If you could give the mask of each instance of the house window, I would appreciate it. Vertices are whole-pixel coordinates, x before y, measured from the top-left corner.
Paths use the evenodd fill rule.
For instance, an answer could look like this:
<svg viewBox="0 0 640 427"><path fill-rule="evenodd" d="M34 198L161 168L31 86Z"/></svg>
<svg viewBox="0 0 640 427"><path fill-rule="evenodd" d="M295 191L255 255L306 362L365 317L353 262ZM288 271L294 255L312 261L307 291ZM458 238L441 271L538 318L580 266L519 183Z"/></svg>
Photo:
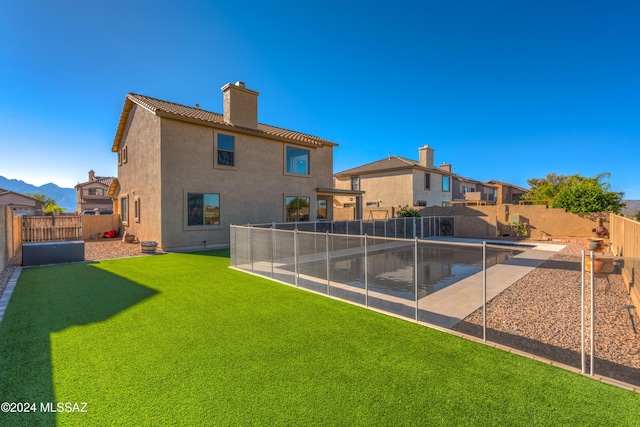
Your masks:
<svg viewBox="0 0 640 427"><path fill-rule="evenodd" d="M352 177L351 180L351 190L358 191L360 190L359 181L359 177Z"/></svg>
<svg viewBox="0 0 640 427"><path fill-rule="evenodd" d="M317 213L316 215L317 219L327 219L327 200L322 199L318 199L316 203L317 203Z"/></svg>
<svg viewBox="0 0 640 427"><path fill-rule="evenodd" d="M124 225L128 224L128 196L127 198L126 196L121 198L121 204L120 209L121 221Z"/></svg>
<svg viewBox="0 0 640 427"><path fill-rule="evenodd" d="M430 190L430 173L425 173L425 190Z"/></svg>
<svg viewBox="0 0 640 427"><path fill-rule="evenodd" d="M93 196L103 196L104 194L104 189L100 188L92 188L88 189L88 195Z"/></svg>
<svg viewBox="0 0 640 427"><path fill-rule="evenodd" d="M450 179L452 179L448 176L443 176L442 179L442 191L447 192L451 191L450 190Z"/></svg>
<svg viewBox="0 0 640 427"><path fill-rule="evenodd" d="M416 206L421 206L426 207L427 205L427 201L425 200L419 200L416 202Z"/></svg>
<svg viewBox="0 0 640 427"><path fill-rule="evenodd" d="M303 197L299 196L291 197L287 196L285 201L286 205L286 221L289 222L305 221L309 221L309 215L310 197Z"/></svg>
<svg viewBox="0 0 640 427"><path fill-rule="evenodd" d="M217 164L220 166L228 166L232 167L235 166L235 160L234 156L235 152L235 140L234 136L222 134L217 134Z"/></svg>
<svg viewBox="0 0 640 427"><path fill-rule="evenodd" d="M463 193L467 193L469 190L470 189L466 186L463 186Z"/></svg>
<svg viewBox="0 0 640 427"><path fill-rule="evenodd" d="M310 151L293 147L286 147L286 172L296 174L309 175L309 159Z"/></svg>
<svg viewBox="0 0 640 427"><path fill-rule="evenodd" d="M378 201L368 201L370 202L366 202L366 207L379 207L379 205Z"/></svg>
<svg viewBox="0 0 640 427"><path fill-rule="evenodd" d="M119 154L119 166L128 162L128 155L127 151L128 151L126 146L124 146L120 149Z"/></svg>
<svg viewBox="0 0 640 427"><path fill-rule="evenodd" d="M138 197L135 197L134 200L134 221L138 223L140 222L140 201Z"/></svg>
<svg viewBox="0 0 640 427"><path fill-rule="evenodd" d="M187 226L197 226L220 225L220 194L187 193Z"/></svg>

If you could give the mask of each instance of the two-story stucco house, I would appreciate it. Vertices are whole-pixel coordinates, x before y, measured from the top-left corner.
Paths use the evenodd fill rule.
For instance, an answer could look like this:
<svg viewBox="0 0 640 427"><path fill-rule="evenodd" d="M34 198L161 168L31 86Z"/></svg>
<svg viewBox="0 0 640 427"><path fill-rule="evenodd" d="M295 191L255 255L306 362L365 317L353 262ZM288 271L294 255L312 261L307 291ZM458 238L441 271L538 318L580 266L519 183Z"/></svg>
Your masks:
<svg viewBox="0 0 640 427"><path fill-rule="evenodd" d="M337 144L315 136L258 123L258 92L248 89L243 82L223 86L223 115L208 111L131 93L126 98L111 151L118 153L118 175L109 192L116 197L115 206L121 216L124 232L135 235L139 240L154 240L164 249L175 249L229 244L230 224L244 224L331 219L334 195L339 192L332 187L333 149Z"/></svg>
<svg viewBox="0 0 640 427"><path fill-rule="evenodd" d="M449 169L434 167L434 151L429 145L419 148L419 161L412 160L397 156L393 156L334 174L334 184L337 189L364 191L362 202L365 208L411 206L443 206L452 201L452 179L454 175ZM338 201L347 207L350 203L360 203L358 198L340 196ZM356 205L356 212L360 211L360 207Z"/></svg>
<svg viewBox="0 0 640 427"><path fill-rule="evenodd" d="M94 171L90 170L88 174L88 182L80 183L75 186L77 194L77 210L78 214L82 214L88 211L101 214L109 214L113 212L113 201L112 197L108 195L108 191L114 178L112 177L96 177Z"/></svg>

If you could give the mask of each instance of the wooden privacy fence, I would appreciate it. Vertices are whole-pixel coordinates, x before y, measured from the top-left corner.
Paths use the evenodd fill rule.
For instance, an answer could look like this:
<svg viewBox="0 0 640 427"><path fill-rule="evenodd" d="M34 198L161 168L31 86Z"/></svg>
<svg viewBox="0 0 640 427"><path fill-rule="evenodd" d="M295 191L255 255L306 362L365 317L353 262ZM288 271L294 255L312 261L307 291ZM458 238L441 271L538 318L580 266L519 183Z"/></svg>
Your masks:
<svg viewBox="0 0 640 427"><path fill-rule="evenodd" d="M82 220L81 216L26 216L22 217L22 243L35 242L59 241L72 240L82 240Z"/></svg>

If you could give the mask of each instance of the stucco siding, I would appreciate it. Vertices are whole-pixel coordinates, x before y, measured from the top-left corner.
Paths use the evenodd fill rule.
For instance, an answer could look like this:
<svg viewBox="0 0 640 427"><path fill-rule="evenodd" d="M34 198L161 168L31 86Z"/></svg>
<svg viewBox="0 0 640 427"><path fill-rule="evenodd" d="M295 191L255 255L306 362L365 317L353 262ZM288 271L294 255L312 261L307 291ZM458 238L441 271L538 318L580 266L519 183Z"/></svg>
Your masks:
<svg viewBox="0 0 640 427"><path fill-rule="evenodd" d="M123 231L134 235L140 240L150 240L162 242L162 235L160 226L161 194L160 163L161 156L160 143L160 118L141 107L134 105L130 114L120 151L126 150L126 159L121 158L121 163L118 167L118 178L120 185L116 207L117 212L121 214L121 199L127 197L128 213L127 218L122 218ZM138 222L135 217L135 200L139 201L140 213Z"/></svg>
<svg viewBox="0 0 640 427"><path fill-rule="evenodd" d="M430 172L430 188L425 190L425 171L421 170L413 170L413 187L412 185L414 199L409 203L410 207L419 201L426 201L427 206L442 206L443 204L452 200L452 191L442 191L443 179L443 175L434 172Z"/></svg>
<svg viewBox="0 0 640 427"><path fill-rule="evenodd" d="M162 246L166 249L171 248L201 246L205 240L208 245L229 243L229 225L234 224L281 222L285 220L285 196L310 197L310 219L314 221L316 210L316 188L332 186L332 147L295 146L309 150L309 176L285 174L285 143L238 132L221 131L214 127L205 126L163 118L162 125L161 193L162 197ZM220 194L220 226L187 226L187 193ZM234 167L216 166L215 137L220 132L234 137Z"/></svg>

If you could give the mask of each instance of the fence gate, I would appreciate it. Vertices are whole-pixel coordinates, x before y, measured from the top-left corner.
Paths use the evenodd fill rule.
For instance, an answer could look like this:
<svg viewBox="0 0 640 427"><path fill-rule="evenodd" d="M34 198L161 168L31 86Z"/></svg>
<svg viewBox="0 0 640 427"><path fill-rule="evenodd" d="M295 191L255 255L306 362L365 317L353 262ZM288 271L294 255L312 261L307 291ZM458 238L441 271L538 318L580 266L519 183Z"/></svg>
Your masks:
<svg viewBox="0 0 640 427"><path fill-rule="evenodd" d="M22 243L74 240L82 240L82 221L81 216L77 215L71 216L24 216L22 219Z"/></svg>

